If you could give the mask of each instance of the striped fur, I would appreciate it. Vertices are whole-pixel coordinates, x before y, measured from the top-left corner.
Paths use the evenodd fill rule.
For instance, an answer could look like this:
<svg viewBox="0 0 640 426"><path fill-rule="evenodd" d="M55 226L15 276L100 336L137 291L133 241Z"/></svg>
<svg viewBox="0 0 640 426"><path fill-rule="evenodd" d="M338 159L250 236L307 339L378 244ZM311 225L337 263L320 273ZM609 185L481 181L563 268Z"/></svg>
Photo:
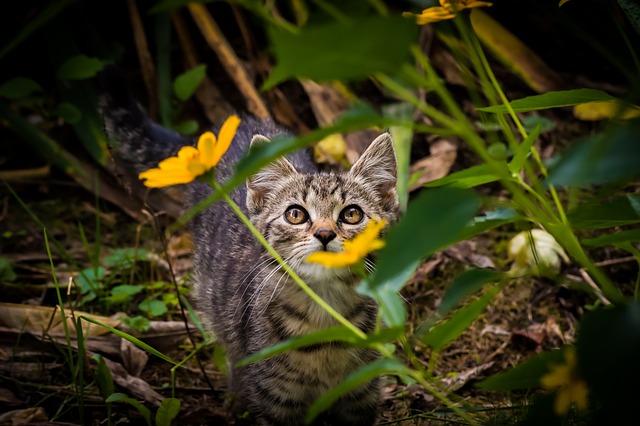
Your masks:
<svg viewBox="0 0 640 426"><path fill-rule="evenodd" d="M394 222L399 211L395 189L396 163L392 142L388 134L383 134L372 143L356 165L348 172L324 171L312 161L308 152L299 152L287 158L277 160L248 180L247 184L234 191L231 196L249 216L252 222L288 263L323 299L363 331L368 332L374 327L377 307L373 301L357 294L353 288L357 278L348 268L336 270L308 263L304 260L311 252L326 249L315 235L320 226L329 228L337 235L325 246L328 251L340 251L345 240L350 239L363 229L372 216ZM289 338L337 325L334 319L304 294L281 269L224 203L217 203L196 217L191 225L195 243L194 262L194 299L206 322L226 348L231 367L250 354ZM240 368L232 367L230 386L258 423L266 425L301 425L311 402L344 380L347 375L376 359L377 354L368 349L350 347L338 342L311 345ZM173 134L151 122L131 98L110 95L108 91L102 98L101 104L107 131L115 144L114 151L117 158L139 171L177 152L179 146L193 141ZM317 424L369 425L375 423L379 389L377 379L344 396L318 419ZM217 175L222 181L231 175L233 165L245 152L253 138L255 143L269 143L265 139L284 131L272 123L245 116L230 149L218 167ZM298 225L289 224L284 217L285 210L293 205L302 206L309 213L309 221ZM351 205L359 206L365 214L361 223L351 225L339 220L341 209ZM207 186L195 183L186 187L189 204L197 203L212 192Z"/></svg>

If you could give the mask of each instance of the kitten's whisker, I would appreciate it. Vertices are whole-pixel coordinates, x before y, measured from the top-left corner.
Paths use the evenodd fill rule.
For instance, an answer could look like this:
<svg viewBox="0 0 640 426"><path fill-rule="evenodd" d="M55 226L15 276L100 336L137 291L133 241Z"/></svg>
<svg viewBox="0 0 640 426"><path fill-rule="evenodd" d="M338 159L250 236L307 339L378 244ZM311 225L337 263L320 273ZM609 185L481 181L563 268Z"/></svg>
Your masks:
<svg viewBox="0 0 640 426"><path fill-rule="evenodd" d="M244 297L250 286L252 281L263 271L272 265L276 260L270 257L269 257L262 261L250 271L246 274L240 284L244 284L249 275L253 271L259 268L261 269L256 273L252 279L244 288L242 294L239 299L244 301ZM240 308L245 306L250 302L248 301L241 305L237 305L233 313L234 318ZM238 285L238 287L231 298L234 299L242 287L242 285Z"/></svg>

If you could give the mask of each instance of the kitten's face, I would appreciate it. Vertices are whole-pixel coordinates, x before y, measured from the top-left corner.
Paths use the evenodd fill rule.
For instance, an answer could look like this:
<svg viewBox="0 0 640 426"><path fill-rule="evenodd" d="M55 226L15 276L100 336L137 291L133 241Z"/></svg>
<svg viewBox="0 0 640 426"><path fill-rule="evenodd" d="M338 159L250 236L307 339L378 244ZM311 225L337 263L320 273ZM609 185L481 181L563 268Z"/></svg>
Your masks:
<svg viewBox="0 0 640 426"><path fill-rule="evenodd" d="M396 220L398 208L395 186L396 176L395 157L390 138L386 134L375 140L351 171L341 174L332 173L309 175L298 173L287 161L282 159L260 172L249 181L247 202L253 223L290 266L309 284L340 280L346 282L353 280L354 276L348 268L341 269L329 268L316 264L308 263L305 258L317 251L342 252L344 241L349 240L362 231L371 219L384 219L389 223Z"/></svg>

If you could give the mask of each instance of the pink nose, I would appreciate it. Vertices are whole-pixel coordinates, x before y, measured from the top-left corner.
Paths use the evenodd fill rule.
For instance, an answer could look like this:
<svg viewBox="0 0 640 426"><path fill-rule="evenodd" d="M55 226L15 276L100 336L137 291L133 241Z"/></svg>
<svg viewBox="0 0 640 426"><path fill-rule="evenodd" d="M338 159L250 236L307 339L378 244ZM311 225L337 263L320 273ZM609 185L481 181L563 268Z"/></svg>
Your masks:
<svg viewBox="0 0 640 426"><path fill-rule="evenodd" d="M321 228L322 229L318 229L314 234L314 238L315 237L326 247L329 242L333 240L336 236L335 232L329 229Z"/></svg>

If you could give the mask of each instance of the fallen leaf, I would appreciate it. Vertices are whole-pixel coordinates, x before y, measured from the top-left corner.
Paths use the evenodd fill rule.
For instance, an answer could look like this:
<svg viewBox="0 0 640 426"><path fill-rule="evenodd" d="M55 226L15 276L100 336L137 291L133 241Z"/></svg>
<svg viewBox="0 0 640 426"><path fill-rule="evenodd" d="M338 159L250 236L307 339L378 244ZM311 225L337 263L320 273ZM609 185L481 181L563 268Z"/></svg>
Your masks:
<svg viewBox="0 0 640 426"><path fill-rule="evenodd" d="M124 365L127 371L132 375L137 377L141 374L149 359L149 355L144 351L126 339L120 339L120 354Z"/></svg>
<svg viewBox="0 0 640 426"><path fill-rule="evenodd" d="M447 391L452 392L457 390L463 387L464 385L478 376L484 371L488 369L493 366L494 362L493 361L465 370L453 376L443 378L439 381L446 385Z"/></svg>
<svg viewBox="0 0 640 426"><path fill-rule="evenodd" d="M640 116L640 107L633 105L625 105L618 102L606 101L600 102L591 102L575 105L573 108L573 115L577 118L584 121L596 121L613 118L623 120L629 120Z"/></svg>
<svg viewBox="0 0 640 426"><path fill-rule="evenodd" d="M47 422L49 419L45 411L42 407L33 407L24 409L10 411L0 415L0 424L5 425L18 426L38 422Z"/></svg>
<svg viewBox="0 0 640 426"><path fill-rule="evenodd" d="M430 145L430 155L418 161L411 166L410 171L411 176L417 175L418 177L414 179L410 186L410 191L416 190L425 184L441 178L447 176L457 157L457 146L446 140L442 139Z"/></svg>
<svg viewBox="0 0 640 426"><path fill-rule="evenodd" d="M140 378L130 375L122 365L105 357L104 360L106 364L111 372L114 382L119 386L127 390L127 393L134 397L139 398L155 406L160 406L164 397L154 390L151 387L146 381Z"/></svg>

